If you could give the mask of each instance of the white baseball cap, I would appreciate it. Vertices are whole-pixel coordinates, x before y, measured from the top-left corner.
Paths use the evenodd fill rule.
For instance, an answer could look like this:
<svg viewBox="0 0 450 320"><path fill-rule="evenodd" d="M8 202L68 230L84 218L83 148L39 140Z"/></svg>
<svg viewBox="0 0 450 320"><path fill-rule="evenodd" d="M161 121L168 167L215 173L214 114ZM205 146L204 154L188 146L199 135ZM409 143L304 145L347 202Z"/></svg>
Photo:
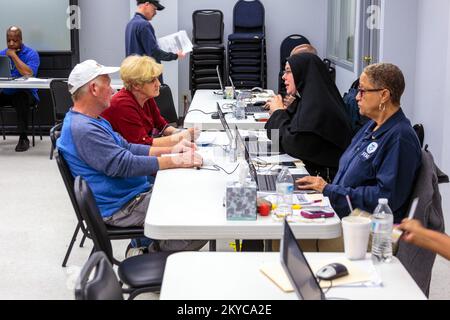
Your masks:
<svg viewBox="0 0 450 320"><path fill-rule="evenodd" d="M70 74L68 80L69 87L69 91L72 95L80 88L92 80L101 75L110 74L120 71L120 67L107 67L100 64L94 60L87 60L83 62L76 65Z"/></svg>

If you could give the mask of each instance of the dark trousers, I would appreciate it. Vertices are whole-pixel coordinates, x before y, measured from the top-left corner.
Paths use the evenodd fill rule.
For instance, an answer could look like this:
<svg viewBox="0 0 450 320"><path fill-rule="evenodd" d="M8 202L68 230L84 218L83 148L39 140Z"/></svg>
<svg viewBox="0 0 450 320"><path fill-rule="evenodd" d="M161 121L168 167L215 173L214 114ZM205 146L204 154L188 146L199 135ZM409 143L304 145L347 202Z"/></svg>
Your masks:
<svg viewBox="0 0 450 320"><path fill-rule="evenodd" d="M18 132L21 137L25 136L28 128L28 116L30 108L36 104L36 100L32 94L28 91L19 91L11 95L7 95L1 92L0 93L0 107L7 106L11 106L15 109L17 117L17 124Z"/></svg>

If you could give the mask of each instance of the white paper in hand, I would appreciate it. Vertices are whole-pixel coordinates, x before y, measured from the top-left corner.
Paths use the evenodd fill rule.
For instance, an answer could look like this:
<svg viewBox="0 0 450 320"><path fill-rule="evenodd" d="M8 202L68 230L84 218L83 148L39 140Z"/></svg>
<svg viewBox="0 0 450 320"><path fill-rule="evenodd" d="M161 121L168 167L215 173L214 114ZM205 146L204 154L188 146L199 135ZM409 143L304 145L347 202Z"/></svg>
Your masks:
<svg viewBox="0 0 450 320"><path fill-rule="evenodd" d="M180 51L184 53L188 53L193 50L193 46L185 30L181 30L181 31L158 39L158 44L161 50L168 52L176 53Z"/></svg>

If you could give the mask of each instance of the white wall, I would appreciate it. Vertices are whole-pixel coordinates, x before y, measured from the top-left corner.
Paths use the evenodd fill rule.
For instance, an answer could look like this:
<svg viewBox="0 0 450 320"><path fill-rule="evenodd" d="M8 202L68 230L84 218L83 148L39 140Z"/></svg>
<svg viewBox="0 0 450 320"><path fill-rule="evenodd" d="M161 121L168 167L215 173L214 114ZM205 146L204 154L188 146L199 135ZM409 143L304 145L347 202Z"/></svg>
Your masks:
<svg viewBox="0 0 450 320"><path fill-rule="evenodd" d="M435 158L436 163L445 173L450 173L450 117L450 11L450 2L446 0L418 0L417 40L416 81L415 93L414 122L423 122L425 129L425 139ZM448 231L450 227L450 186L445 185L441 187L444 210Z"/></svg>
<svg viewBox="0 0 450 320"><path fill-rule="evenodd" d="M414 108L416 72L416 51L417 47L418 5L417 7L418 0L383 0L383 9L384 19L381 34L380 45L381 49L380 56L380 62L387 62L395 64L399 66L404 74L406 82L406 89L402 99L402 106L408 117L412 120L414 113Z"/></svg>
<svg viewBox="0 0 450 320"><path fill-rule="evenodd" d="M317 49L320 56L324 56L326 47L327 5L327 0L261 0L265 8L266 15L265 19L267 42L268 72L268 88L278 89L279 57L279 51L282 40L291 34L298 33L303 35L308 38ZM228 36L232 32L233 8L237 0L179 0L179 28L187 31L190 37L192 34L192 14L195 10L202 9L218 9L223 12L225 28L224 33L224 42L226 45ZM179 67L180 79L180 93L189 93L189 58L181 62Z"/></svg>
<svg viewBox="0 0 450 320"><path fill-rule="evenodd" d="M93 59L104 65L119 66L125 55L125 43L124 36L126 24L129 20L129 2L121 0L79 0L79 4L81 11L80 48L80 60ZM120 75L117 73L112 76L117 79Z"/></svg>

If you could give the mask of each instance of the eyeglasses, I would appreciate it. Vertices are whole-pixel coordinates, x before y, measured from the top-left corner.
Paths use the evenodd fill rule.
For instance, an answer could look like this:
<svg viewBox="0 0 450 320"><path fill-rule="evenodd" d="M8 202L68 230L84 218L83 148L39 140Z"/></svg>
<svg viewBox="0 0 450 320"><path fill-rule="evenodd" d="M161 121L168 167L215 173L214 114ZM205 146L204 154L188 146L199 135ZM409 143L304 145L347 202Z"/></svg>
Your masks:
<svg viewBox="0 0 450 320"><path fill-rule="evenodd" d="M382 88L374 89L366 89L358 88L358 94L362 97L364 97L365 93L370 92L378 92L386 89Z"/></svg>
<svg viewBox="0 0 450 320"><path fill-rule="evenodd" d="M283 74L284 72L284 75L291 74L292 72L292 70L284 70Z"/></svg>

